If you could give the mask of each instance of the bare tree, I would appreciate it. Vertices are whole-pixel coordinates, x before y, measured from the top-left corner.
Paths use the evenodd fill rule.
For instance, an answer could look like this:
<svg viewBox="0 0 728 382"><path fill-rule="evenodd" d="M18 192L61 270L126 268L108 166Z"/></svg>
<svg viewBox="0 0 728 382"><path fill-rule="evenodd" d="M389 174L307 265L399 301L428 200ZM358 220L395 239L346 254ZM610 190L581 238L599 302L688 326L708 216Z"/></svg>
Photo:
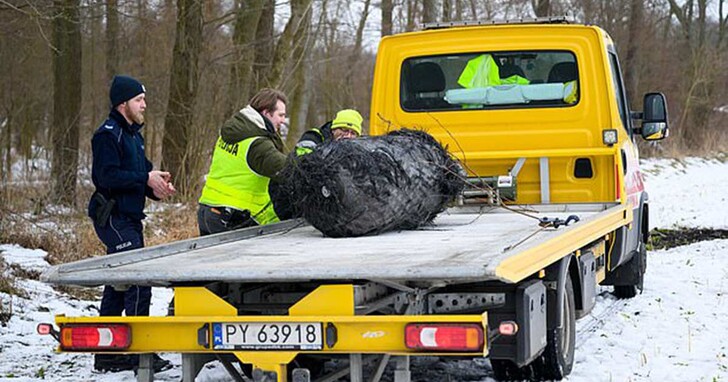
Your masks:
<svg viewBox="0 0 728 382"><path fill-rule="evenodd" d="M406 1L406 23L405 30L406 32L413 31L416 26L416 22L418 11L418 0L403 0Z"/></svg>
<svg viewBox="0 0 728 382"><path fill-rule="evenodd" d="M78 159L79 127L79 120L81 107L81 32L78 0L55 0L54 5L53 32L53 41L55 49L53 60L54 85L53 90L53 124L51 133L53 145L52 176L51 200L67 206L73 206L75 202Z"/></svg>
<svg viewBox="0 0 728 382"><path fill-rule="evenodd" d="M443 0L442 9L442 21L451 21L452 17L453 7L452 0Z"/></svg>
<svg viewBox="0 0 728 382"><path fill-rule="evenodd" d="M638 93L639 75L641 71L641 64L639 51L639 47L643 44L642 33L644 26L644 0L631 0L629 24L629 34L627 42L627 51L625 61L625 79L628 97L633 103L637 101L636 97Z"/></svg>
<svg viewBox="0 0 728 382"><path fill-rule="evenodd" d="M264 0L264 6L259 21L256 33L255 41L254 78L256 88L267 87L272 86L267 82L267 75L270 69L273 58L274 46L274 30L275 0Z"/></svg>
<svg viewBox="0 0 728 382"><path fill-rule="evenodd" d="M118 7L117 0L106 0L106 69L107 79L110 80L114 75L118 73L119 62L118 55L118 38L119 30Z"/></svg>
<svg viewBox="0 0 728 382"><path fill-rule="evenodd" d="M422 0L423 2L422 22L426 23L437 22L437 10L436 12L437 4L437 0Z"/></svg>
<svg viewBox="0 0 728 382"><path fill-rule="evenodd" d="M253 70L253 64L256 55L254 47L255 39L258 30L258 26L265 2L265 0L237 0L235 3L235 15L233 41L233 46L234 50L229 95L229 111L241 108L247 101L251 94Z"/></svg>
<svg viewBox="0 0 728 382"><path fill-rule="evenodd" d="M198 58L202 42L203 17L201 0L178 0L177 34L173 51L172 67L170 71L170 85L162 153L162 164L164 168L172 173L176 180L180 194L185 195L190 189L195 180L191 175L189 159L187 153L189 139L194 117L193 108L197 90L198 70Z"/></svg>
<svg viewBox="0 0 728 382"><path fill-rule="evenodd" d="M722 49L725 42L726 42L726 38L728 34L728 11L724 15L725 10L724 6L725 0L719 0L718 29L718 45L719 49Z"/></svg>
<svg viewBox="0 0 728 382"><path fill-rule="evenodd" d="M311 51L313 49L315 37L311 27L312 15L312 11L306 11L303 16L300 27L294 38L293 61L292 65L293 75L293 88L290 92L289 129L287 138L287 142L291 145L301 136L306 129L306 125L307 117L311 100L311 90L312 80L310 74L312 70Z"/></svg>
<svg viewBox="0 0 728 382"><path fill-rule="evenodd" d="M537 17L546 17L551 16L551 4L550 0L531 0L532 7Z"/></svg>
<svg viewBox="0 0 728 382"><path fill-rule="evenodd" d="M363 0L363 8L356 31L355 36L354 45L350 54L347 60L347 73L343 87L347 92L347 105L353 105L355 96L352 89L353 77L361 69L357 64L360 60L362 52L363 37L364 31L368 17L371 0Z"/></svg>
<svg viewBox="0 0 728 382"><path fill-rule="evenodd" d="M708 0L697 0L697 4L691 0L681 6L674 0L669 0L671 13L677 18L681 28L685 46L689 47L691 53L690 60L686 60L685 75L687 91L679 124L685 146L689 149L697 150L703 145L708 125L708 121L713 109L712 96L715 90L715 84L716 68L712 63L718 51L708 47L706 34L707 12ZM697 5L697 17L694 8Z"/></svg>
<svg viewBox="0 0 728 382"><path fill-rule="evenodd" d="M393 6L393 0L381 0L381 14L382 18L381 23L381 37L387 36L392 34L393 30L392 20Z"/></svg>
<svg viewBox="0 0 728 382"><path fill-rule="evenodd" d="M291 54L291 48L293 44L294 37L301 28L305 28L305 14L311 11L312 0L291 0L290 4L291 10L291 15L285 27L283 32L276 43L270 70L267 76L267 83L276 88L282 86L283 72L287 64Z"/></svg>

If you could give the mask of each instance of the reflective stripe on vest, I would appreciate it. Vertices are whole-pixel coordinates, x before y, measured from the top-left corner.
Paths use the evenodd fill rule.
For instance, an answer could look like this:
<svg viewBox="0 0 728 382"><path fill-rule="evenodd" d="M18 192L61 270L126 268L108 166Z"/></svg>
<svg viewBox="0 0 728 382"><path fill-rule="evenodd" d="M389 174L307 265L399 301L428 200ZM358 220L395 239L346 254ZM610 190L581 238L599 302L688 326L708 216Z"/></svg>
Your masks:
<svg viewBox="0 0 728 382"><path fill-rule="evenodd" d="M251 145L258 137L252 137L237 143L229 144L218 138L213 154L211 166L199 202L206 205L218 207L231 207L241 210L249 210L253 219L261 225L280 221L275 212L268 191L268 186L270 179L254 172L247 163L247 154Z"/></svg>
<svg viewBox="0 0 728 382"><path fill-rule="evenodd" d="M296 155L299 156L310 154L314 150L317 145L316 142L307 139L303 141L298 142L296 146ZM326 140L322 132L317 128L312 128L310 131L314 132L320 136L322 142Z"/></svg>

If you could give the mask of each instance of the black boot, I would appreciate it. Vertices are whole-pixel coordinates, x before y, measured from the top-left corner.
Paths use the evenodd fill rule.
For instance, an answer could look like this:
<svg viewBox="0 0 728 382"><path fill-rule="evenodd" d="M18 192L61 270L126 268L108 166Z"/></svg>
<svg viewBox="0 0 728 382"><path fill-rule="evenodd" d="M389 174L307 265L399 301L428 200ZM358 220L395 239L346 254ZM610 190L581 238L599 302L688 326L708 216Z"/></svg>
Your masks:
<svg viewBox="0 0 728 382"><path fill-rule="evenodd" d="M94 370L102 372L117 372L129 370L132 370L136 367L129 355L105 354L95 354L94 361Z"/></svg>

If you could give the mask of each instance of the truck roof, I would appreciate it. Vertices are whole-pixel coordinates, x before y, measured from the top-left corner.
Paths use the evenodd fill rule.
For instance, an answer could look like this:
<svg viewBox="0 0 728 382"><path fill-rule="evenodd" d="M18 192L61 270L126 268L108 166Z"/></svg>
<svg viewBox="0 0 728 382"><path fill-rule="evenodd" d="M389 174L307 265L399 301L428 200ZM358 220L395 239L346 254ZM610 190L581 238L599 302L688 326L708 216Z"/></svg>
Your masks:
<svg viewBox="0 0 728 382"><path fill-rule="evenodd" d="M299 220L251 228L79 261L52 267L41 276L43 281L57 284L92 285L150 285L167 286L181 283L221 281L234 282L274 282L376 280L438 284L490 280L516 282L625 223L625 206L618 204L594 204L590 205L548 205L539 212L529 207L531 217L494 207L488 212L458 208L449 210L437 217L431 225L412 231L391 232L375 236L351 238L326 238L317 230ZM533 217L566 218L574 213L582 219L577 223L556 229L542 229Z"/></svg>

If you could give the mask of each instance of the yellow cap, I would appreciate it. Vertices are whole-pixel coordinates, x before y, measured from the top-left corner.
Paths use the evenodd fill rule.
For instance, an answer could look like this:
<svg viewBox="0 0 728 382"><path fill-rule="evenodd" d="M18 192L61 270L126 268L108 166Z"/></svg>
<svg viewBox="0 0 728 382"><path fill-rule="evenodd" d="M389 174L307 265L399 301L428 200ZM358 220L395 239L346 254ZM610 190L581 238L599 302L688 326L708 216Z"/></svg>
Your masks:
<svg viewBox="0 0 728 382"><path fill-rule="evenodd" d="M362 124L363 118L360 113L355 110L351 109L346 109L338 112L335 118L332 122L331 129L335 129L340 128L348 129L354 131L360 136L362 132Z"/></svg>

